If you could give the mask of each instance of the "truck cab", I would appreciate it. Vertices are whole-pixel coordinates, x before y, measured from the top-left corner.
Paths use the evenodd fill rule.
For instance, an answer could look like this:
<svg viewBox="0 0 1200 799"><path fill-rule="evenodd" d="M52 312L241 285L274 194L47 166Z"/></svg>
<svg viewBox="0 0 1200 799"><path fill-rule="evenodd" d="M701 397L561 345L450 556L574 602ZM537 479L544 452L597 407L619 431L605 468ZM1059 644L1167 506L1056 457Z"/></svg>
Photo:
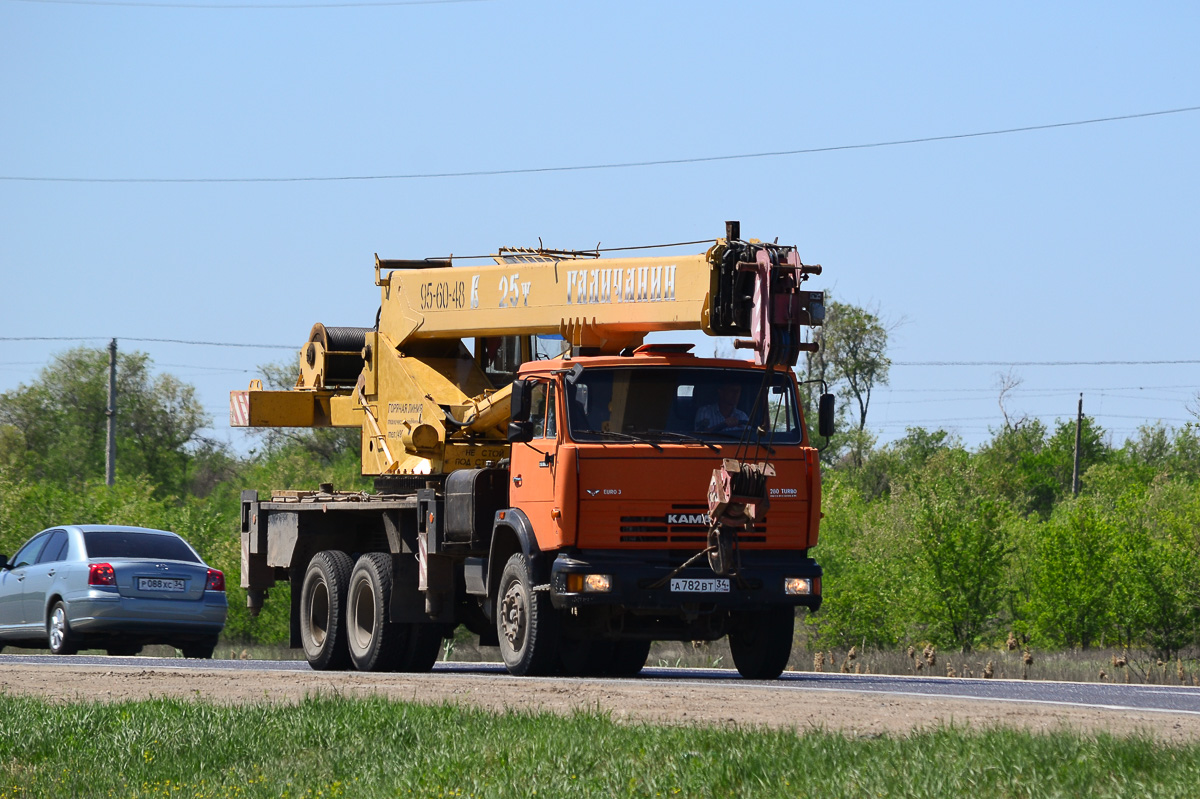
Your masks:
<svg viewBox="0 0 1200 799"><path fill-rule="evenodd" d="M493 539L492 569L501 569L506 539L526 530L531 590L543 585L553 608L564 612L559 648L605 649L605 641L712 640L750 628L758 639L776 637L776 651L790 652L795 607L819 608L821 569L807 551L816 544L821 505L817 451L810 445L793 373L734 360L695 358L688 345L642 345L627 355L533 361L522 366L513 391L509 503ZM753 519L734 534L731 568L719 575L705 556L711 524L707 491L716 466L728 459L769 461L775 473ZM506 649L501 618L501 647L508 663L522 653ZM593 650L577 660L594 663L599 655Z"/></svg>

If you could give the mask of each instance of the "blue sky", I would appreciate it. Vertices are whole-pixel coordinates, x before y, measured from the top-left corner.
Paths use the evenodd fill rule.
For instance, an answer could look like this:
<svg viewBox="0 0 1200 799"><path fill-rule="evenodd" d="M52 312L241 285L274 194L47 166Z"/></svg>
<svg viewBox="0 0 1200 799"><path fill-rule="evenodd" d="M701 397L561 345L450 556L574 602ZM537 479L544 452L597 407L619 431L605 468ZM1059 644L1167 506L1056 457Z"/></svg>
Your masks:
<svg viewBox="0 0 1200 799"><path fill-rule="evenodd" d="M740 219L744 235L798 244L802 258L826 268L810 286L873 309L892 325L892 385L874 398L868 424L886 441L911 424L949 427L976 445L999 423L998 366L920 366L931 361L1157 361L1198 359L1196 310L1200 232L1200 112L921 144L650 167L420 179L270 182L104 183L6 178L192 179L353 177L519 169L694 158L850 145L987 131L1200 106L1200 7L1193 3L862 4L654 2L556 3L513 0L376 6L212 8L0 0L0 337L68 336L100 348L111 336L197 386L219 438L247 446L227 425L227 392L258 376L257 365L290 357L287 349L222 348L133 341L153 338L299 346L313 323L370 326L378 303L372 254L395 258L487 253L504 244L577 248L664 243L720 236L726 219ZM1052 420L1073 417L1078 393L1118 444L1143 422L1184 423L1200 385L1200 364L1011 367L1022 382L1008 410ZM47 360L73 342L2 341L0 392L32 380Z"/></svg>

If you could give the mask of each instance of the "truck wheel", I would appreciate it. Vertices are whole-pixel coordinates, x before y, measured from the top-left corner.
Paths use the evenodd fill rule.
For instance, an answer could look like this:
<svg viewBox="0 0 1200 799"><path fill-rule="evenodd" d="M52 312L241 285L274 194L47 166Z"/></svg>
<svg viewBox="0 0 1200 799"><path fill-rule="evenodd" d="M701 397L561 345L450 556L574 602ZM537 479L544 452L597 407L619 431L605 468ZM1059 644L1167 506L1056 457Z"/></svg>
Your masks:
<svg viewBox="0 0 1200 799"><path fill-rule="evenodd" d="M59 600L52 606L47 621L47 627L48 645L51 653L55 655L68 655L75 654L78 650L78 646L73 635L66 615L64 602Z"/></svg>
<svg viewBox="0 0 1200 799"><path fill-rule="evenodd" d="M348 651L353 665L360 671L381 671L393 668L404 644L404 630L401 626L388 622L387 615L392 593L392 566L390 556L383 553L367 553L359 558L350 575L346 606L346 622Z"/></svg>
<svg viewBox="0 0 1200 799"><path fill-rule="evenodd" d="M760 611L735 614L731 619L731 631L728 636L732 658L739 673L746 679L771 680L778 678L786 666L791 653L795 613L792 607L775 607Z"/></svg>
<svg viewBox="0 0 1200 799"><path fill-rule="evenodd" d="M406 634L404 643L393 670L402 672L423 673L431 671L441 651L442 641L442 625L431 623L412 623L404 625Z"/></svg>
<svg viewBox="0 0 1200 799"><path fill-rule="evenodd" d="M564 675L573 677L606 675L610 673L615 644L611 641L568 638L564 636L560 639L559 650L559 663L561 671Z"/></svg>
<svg viewBox="0 0 1200 799"><path fill-rule="evenodd" d="M320 670L345 669L349 664L349 653L346 642L345 623L345 605L350 574L353 564L349 556L342 551L329 550L319 552L312 558L306 571L302 586L300 602L300 621L302 645L308 662L313 669Z"/></svg>
<svg viewBox="0 0 1200 799"><path fill-rule="evenodd" d="M652 642L648 640L634 640L619 640L615 646L606 673L616 677L632 677L641 672L647 660Z"/></svg>
<svg viewBox="0 0 1200 799"><path fill-rule="evenodd" d="M496 602L497 629L501 654L508 671L515 675L537 676L550 674L557 665L557 618L548 593L534 591L528 560L523 553L517 552L510 557L502 571Z"/></svg>

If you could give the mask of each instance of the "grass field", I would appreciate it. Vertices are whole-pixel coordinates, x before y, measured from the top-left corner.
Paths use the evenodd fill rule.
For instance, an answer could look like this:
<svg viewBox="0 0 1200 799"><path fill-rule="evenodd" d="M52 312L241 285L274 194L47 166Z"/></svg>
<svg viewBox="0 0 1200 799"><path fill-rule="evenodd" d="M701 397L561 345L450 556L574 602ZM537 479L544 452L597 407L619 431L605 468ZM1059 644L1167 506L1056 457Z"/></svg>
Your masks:
<svg viewBox="0 0 1200 799"><path fill-rule="evenodd" d="M64 704L0 694L0 799L20 797L528 797L532 796L735 797L987 796L992 797L1195 796L1200 780L1200 745L1172 748L1143 738L1091 737L1070 734L1042 735L1004 730L969 732L948 728L909 736L856 739L839 734L724 728L666 727L617 722L595 712L561 716L518 712L498 714L450 706L423 706L376 699L310 698L298 704L219 705L178 700Z"/></svg>

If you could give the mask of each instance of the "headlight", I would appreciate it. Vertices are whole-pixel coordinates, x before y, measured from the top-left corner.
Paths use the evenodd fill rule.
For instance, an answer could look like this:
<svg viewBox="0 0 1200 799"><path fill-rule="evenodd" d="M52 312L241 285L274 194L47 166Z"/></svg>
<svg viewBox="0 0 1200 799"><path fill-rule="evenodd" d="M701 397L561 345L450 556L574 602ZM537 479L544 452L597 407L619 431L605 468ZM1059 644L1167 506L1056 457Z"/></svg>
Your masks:
<svg viewBox="0 0 1200 799"><path fill-rule="evenodd" d="M784 586L785 594L790 595L808 595L812 594L812 581L810 578L790 577L784 577Z"/></svg>
<svg viewBox="0 0 1200 799"><path fill-rule="evenodd" d="M567 574L566 579L566 589L568 593L595 592L611 592L612 580L611 575L599 574Z"/></svg>
<svg viewBox="0 0 1200 799"><path fill-rule="evenodd" d="M590 574L585 577L585 585L584 590L587 592L610 592L612 580L610 575L594 574Z"/></svg>

